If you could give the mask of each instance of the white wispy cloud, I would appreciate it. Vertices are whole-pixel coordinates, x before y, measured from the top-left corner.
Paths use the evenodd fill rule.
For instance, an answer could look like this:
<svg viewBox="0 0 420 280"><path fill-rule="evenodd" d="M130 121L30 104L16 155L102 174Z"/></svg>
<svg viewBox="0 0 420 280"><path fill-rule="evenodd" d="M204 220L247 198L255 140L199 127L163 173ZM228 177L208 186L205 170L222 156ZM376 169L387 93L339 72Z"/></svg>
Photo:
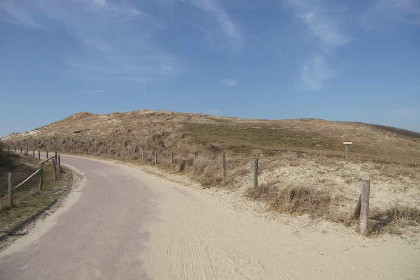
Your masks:
<svg viewBox="0 0 420 280"><path fill-rule="evenodd" d="M335 15L336 11L328 9L325 5L318 1L300 0L297 1L289 0L289 2L294 9L297 15L307 26L312 35L317 38L323 47L340 47L350 42L351 40L349 36L340 31L338 20Z"/></svg>
<svg viewBox="0 0 420 280"><path fill-rule="evenodd" d="M319 90L325 87L325 83L328 79L332 78L334 74L329 65L321 55L317 55L309 60L304 64L302 73L301 74L301 79L304 83L304 87L309 90Z"/></svg>
<svg viewBox="0 0 420 280"><path fill-rule="evenodd" d="M48 25L43 26L41 22L56 22L58 27L62 27L64 32L68 32L79 44L79 48L75 49L65 57L68 67L65 71L73 76L88 80L103 81L127 80L137 82L153 82L163 77L176 74L180 70L179 62L175 57L152 43L148 38L164 25L156 18L143 12L136 6L130 2L123 1L115 2L103 0L75 0L46 2L42 0L23 0L14 2L12 6L5 2L1 2L1 9L6 11L9 19L14 22L31 28L37 26L48 30ZM34 18L41 20L37 23Z"/></svg>
<svg viewBox="0 0 420 280"><path fill-rule="evenodd" d="M420 26L420 1L416 0L379 0L366 11L360 18L360 22L362 27L367 30L384 29L388 28L393 24L398 23L403 23L412 24Z"/></svg>
<svg viewBox="0 0 420 280"><path fill-rule="evenodd" d="M224 36L220 38L218 33L213 31L212 29L207 29L207 36L209 40L213 41L214 39L217 43L222 44L226 47L234 49L238 49L242 47L244 42L243 34L239 29L237 25L232 19L228 12L222 7L218 1L214 0L180 0L180 1L189 3L193 5L197 8L205 12L211 16L217 23Z"/></svg>
<svg viewBox="0 0 420 280"><path fill-rule="evenodd" d="M326 59L332 54L335 49L346 45L352 41L350 37L341 31L339 21L336 14L336 9L331 9L325 5L326 3L314 0L287 0L288 4L293 7L296 15L307 27L309 32L316 40L313 45L316 50L316 55L310 57L304 64L302 68L301 80L304 84L304 88L311 90L319 90L325 87L326 81L334 77L335 73Z"/></svg>
<svg viewBox="0 0 420 280"><path fill-rule="evenodd" d="M235 87L238 83L239 82L235 79L220 79L220 83L227 86L231 87Z"/></svg>
<svg viewBox="0 0 420 280"><path fill-rule="evenodd" d="M7 0L3 0L1 1L0 2L0 22L3 21L23 25L32 28L39 28L40 26L35 21L30 14L31 13L27 13L24 9L19 8L17 1Z"/></svg>
<svg viewBox="0 0 420 280"><path fill-rule="evenodd" d="M332 18L326 17L320 13L312 10L300 14L300 17L308 26L313 34L317 37L322 44L329 47L337 47L342 46L350 42L350 38L339 32L337 26Z"/></svg>
<svg viewBox="0 0 420 280"><path fill-rule="evenodd" d="M92 4L97 6L102 7L106 6L107 3L106 0L92 0L91 2Z"/></svg>

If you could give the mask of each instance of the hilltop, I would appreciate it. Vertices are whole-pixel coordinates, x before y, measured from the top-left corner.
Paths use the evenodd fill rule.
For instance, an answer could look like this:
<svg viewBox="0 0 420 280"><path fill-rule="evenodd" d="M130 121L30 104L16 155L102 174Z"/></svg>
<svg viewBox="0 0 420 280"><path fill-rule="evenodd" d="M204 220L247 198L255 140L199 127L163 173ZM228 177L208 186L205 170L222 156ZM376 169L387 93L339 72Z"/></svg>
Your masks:
<svg viewBox="0 0 420 280"><path fill-rule="evenodd" d="M354 141L351 150L351 158L357 158L400 163L420 163L420 133L388 127L351 122L338 122L313 119L265 120L212 116L204 114L195 114L159 111L143 110L131 112L107 114L103 115L84 112L75 114L67 118L29 132L18 134L12 134L2 140L13 146L18 143L32 147L72 152L92 151L105 152L112 154L120 153L121 145L125 147L132 146L156 150L171 150L175 152L190 153L194 151L202 151L227 150L234 153L253 154L272 154L278 152L290 151L310 153L334 156L344 156L342 141Z"/></svg>

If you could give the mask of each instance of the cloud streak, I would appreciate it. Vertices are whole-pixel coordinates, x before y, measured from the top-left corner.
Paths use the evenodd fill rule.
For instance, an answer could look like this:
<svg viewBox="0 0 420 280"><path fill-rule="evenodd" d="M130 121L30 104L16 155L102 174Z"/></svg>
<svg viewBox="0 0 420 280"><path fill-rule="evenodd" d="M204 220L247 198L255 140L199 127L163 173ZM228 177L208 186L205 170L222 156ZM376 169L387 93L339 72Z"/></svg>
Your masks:
<svg viewBox="0 0 420 280"><path fill-rule="evenodd" d="M216 41L217 44L222 45L228 48L235 49L239 49L243 47L244 42L244 38L242 33L232 19L226 10L222 8L218 1L214 0L180 0L183 2L187 2L194 6L200 10L206 13L214 20L218 23L218 25L224 36L222 36L217 32L213 32L212 28L207 28L207 38L211 41Z"/></svg>
<svg viewBox="0 0 420 280"><path fill-rule="evenodd" d="M221 79L220 82L222 84L229 87L235 87L238 83L236 79Z"/></svg>
<svg viewBox="0 0 420 280"><path fill-rule="evenodd" d="M34 28L38 28L40 27L30 15L30 14L23 10L19 8L15 1L14 1L5 0L0 2L0 22L3 21L10 23L16 24L20 24L27 27Z"/></svg>
<svg viewBox="0 0 420 280"><path fill-rule="evenodd" d="M319 55L314 57L305 63L303 67L303 70L300 77L303 82L306 89L311 90L319 90L323 88L326 81L335 75L330 68L328 64L322 56Z"/></svg>
<svg viewBox="0 0 420 280"><path fill-rule="evenodd" d="M368 30L384 29L396 23L402 23L415 25L420 26L420 2L416 0L379 0L361 16L360 21L361 26L365 29Z"/></svg>
<svg viewBox="0 0 420 280"><path fill-rule="evenodd" d="M337 48L347 45L351 40L351 38L340 31L338 21L328 7L322 6L320 2L316 1L300 0L288 0L289 5L293 7L296 15L307 27L309 32L317 41L314 45L317 49L316 54L312 56L304 63L300 77L305 89L312 90L320 90L324 88L327 81L334 77L335 71L331 69L330 65L327 61L327 57Z"/></svg>
<svg viewBox="0 0 420 280"><path fill-rule="evenodd" d="M115 81L154 82L164 77L176 74L180 68L178 59L152 43L150 39L154 32L162 28L163 24L156 18L143 12L136 6L125 1L117 2L108 2L104 0L97 0L81 1L75 0L46 2L39 0L37 1L15 1L13 6L8 2L2 2L1 7L7 14L10 22L31 28L36 27L48 30L50 25L42 26L43 21L56 23L55 28L61 28L78 42L79 47L66 55L65 59L67 66L65 72L73 76L90 81L100 82ZM40 23L34 22L33 18L38 18Z"/></svg>

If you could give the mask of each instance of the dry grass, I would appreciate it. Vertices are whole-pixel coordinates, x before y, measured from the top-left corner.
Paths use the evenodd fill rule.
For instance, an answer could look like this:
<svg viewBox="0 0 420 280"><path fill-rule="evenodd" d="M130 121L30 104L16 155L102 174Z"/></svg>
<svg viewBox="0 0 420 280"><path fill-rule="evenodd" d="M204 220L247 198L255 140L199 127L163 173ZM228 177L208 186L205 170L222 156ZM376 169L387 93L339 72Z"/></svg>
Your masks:
<svg viewBox="0 0 420 280"><path fill-rule="evenodd" d="M51 206L67 192L72 173L66 169L62 168L57 181L54 180L53 165L49 162L44 165L44 182L42 191L38 190L40 177L36 176L23 186L14 191L14 207L10 207L7 194L7 180L2 172L0 184L0 201L1 205L0 214L0 233L7 234L13 234L17 230L26 222L43 210ZM31 157L25 157L14 155L7 156L12 159L13 164L9 168L13 175L12 185L15 186L35 171L36 167L37 161Z"/></svg>
<svg viewBox="0 0 420 280"><path fill-rule="evenodd" d="M257 156L260 160L260 180L262 187L251 191L250 197L269 201L269 208L281 212L300 214L308 213L314 216L343 221L353 209L360 190L361 179L370 179L372 184L372 204L379 209L387 209L396 203L408 208L420 204L420 137L417 133L399 129L360 123L327 121L316 119L274 120L253 120L171 112L142 110L133 112L99 115L80 113L30 132L11 135L1 140L12 147L26 146L84 155L90 155L144 164L153 164L153 151L158 150L158 167L170 171L185 174L205 186L222 186L234 189L251 186L250 161ZM222 182L221 151L225 151L227 156L227 179ZM354 141L350 150L351 160L345 160L342 142L347 140ZM145 162L140 162L141 148L146 152ZM174 152L175 165L170 166L170 152ZM198 153L197 161L193 161L193 151ZM280 185L293 187L279 188Z"/></svg>
<svg viewBox="0 0 420 280"><path fill-rule="evenodd" d="M415 207L411 207L396 205L382 211L378 211L371 216L369 223L368 233L372 235L376 235L384 233L393 234L401 234L406 233L411 229L416 233L415 227L418 227L420 224L420 209Z"/></svg>
<svg viewBox="0 0 420 280"><path fill-rule="evenodd" d="M311 189L306 187L295 186L291 186L281 189L274 186L264 185L253 188L249 188L246 194L250 199L266 201L269 206L269 209L282 213L296 214L300 215L307 214L313 217L327 217L330 210L329 206L331 201L331 198L329 194Z"/></svg>

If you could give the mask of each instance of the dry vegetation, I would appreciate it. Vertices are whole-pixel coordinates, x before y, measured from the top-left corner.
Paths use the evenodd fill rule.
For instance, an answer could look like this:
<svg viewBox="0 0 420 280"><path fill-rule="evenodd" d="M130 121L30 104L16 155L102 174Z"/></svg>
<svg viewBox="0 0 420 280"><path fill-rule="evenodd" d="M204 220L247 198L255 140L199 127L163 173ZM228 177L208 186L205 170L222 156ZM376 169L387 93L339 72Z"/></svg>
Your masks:
<svg viewBox="0 0 420 280"><path fill-rule="evenodd" d="M39 192L39 175L33 178L20 188L14 191L14 207L10 207L7 191L8 187L7 180L7 173L12 172L12 185L15 186L25 179L39 168L37 160L29 156L22 156L1 152L0 179L0 236L5 235L12 235L17 233L23 227L25 223L31 220L35 217L42 211L50 207L67 192L71 178L71 174L67 169L63 168L59 171L60 173L58 180L54 180L53 168L51 162L44 164L44 179L43 190Z"/></svg>
<svg viewBox="0 0 420 280"><path fill-rule="evenodd" d="M401 226L419 230L418 209L420 198L420 133L394 128L360 123L336 122L312 119L276 120L252 120L170 112L142 110L133 112L99 115L79 113L44 127L20 134L13 134L3 139L10 147L26 146L77 154L86 154L120 159L143 164L140 160L142 148L146 153L146 163L152 163L153 150L158 150L159 167L174 172L181 172L193 178L205 186L223 186L228 188L246 190L251 186L250 163L252 158L258 157L260 163L259 188L245 191L250 198L267 202L268 209L275 211L299 215L306 214L352 225L354 221L347 219L356 203L362 179L371 179L372 233L400 233ZM222 183L221 151L225 151L227 156L228 178ZM350 153L351 159L345 161L342 141L354 141ZM175 166L170 166L170 151L175 155ZM193 161L193 151L199 152L197 160Z"/></svg>

